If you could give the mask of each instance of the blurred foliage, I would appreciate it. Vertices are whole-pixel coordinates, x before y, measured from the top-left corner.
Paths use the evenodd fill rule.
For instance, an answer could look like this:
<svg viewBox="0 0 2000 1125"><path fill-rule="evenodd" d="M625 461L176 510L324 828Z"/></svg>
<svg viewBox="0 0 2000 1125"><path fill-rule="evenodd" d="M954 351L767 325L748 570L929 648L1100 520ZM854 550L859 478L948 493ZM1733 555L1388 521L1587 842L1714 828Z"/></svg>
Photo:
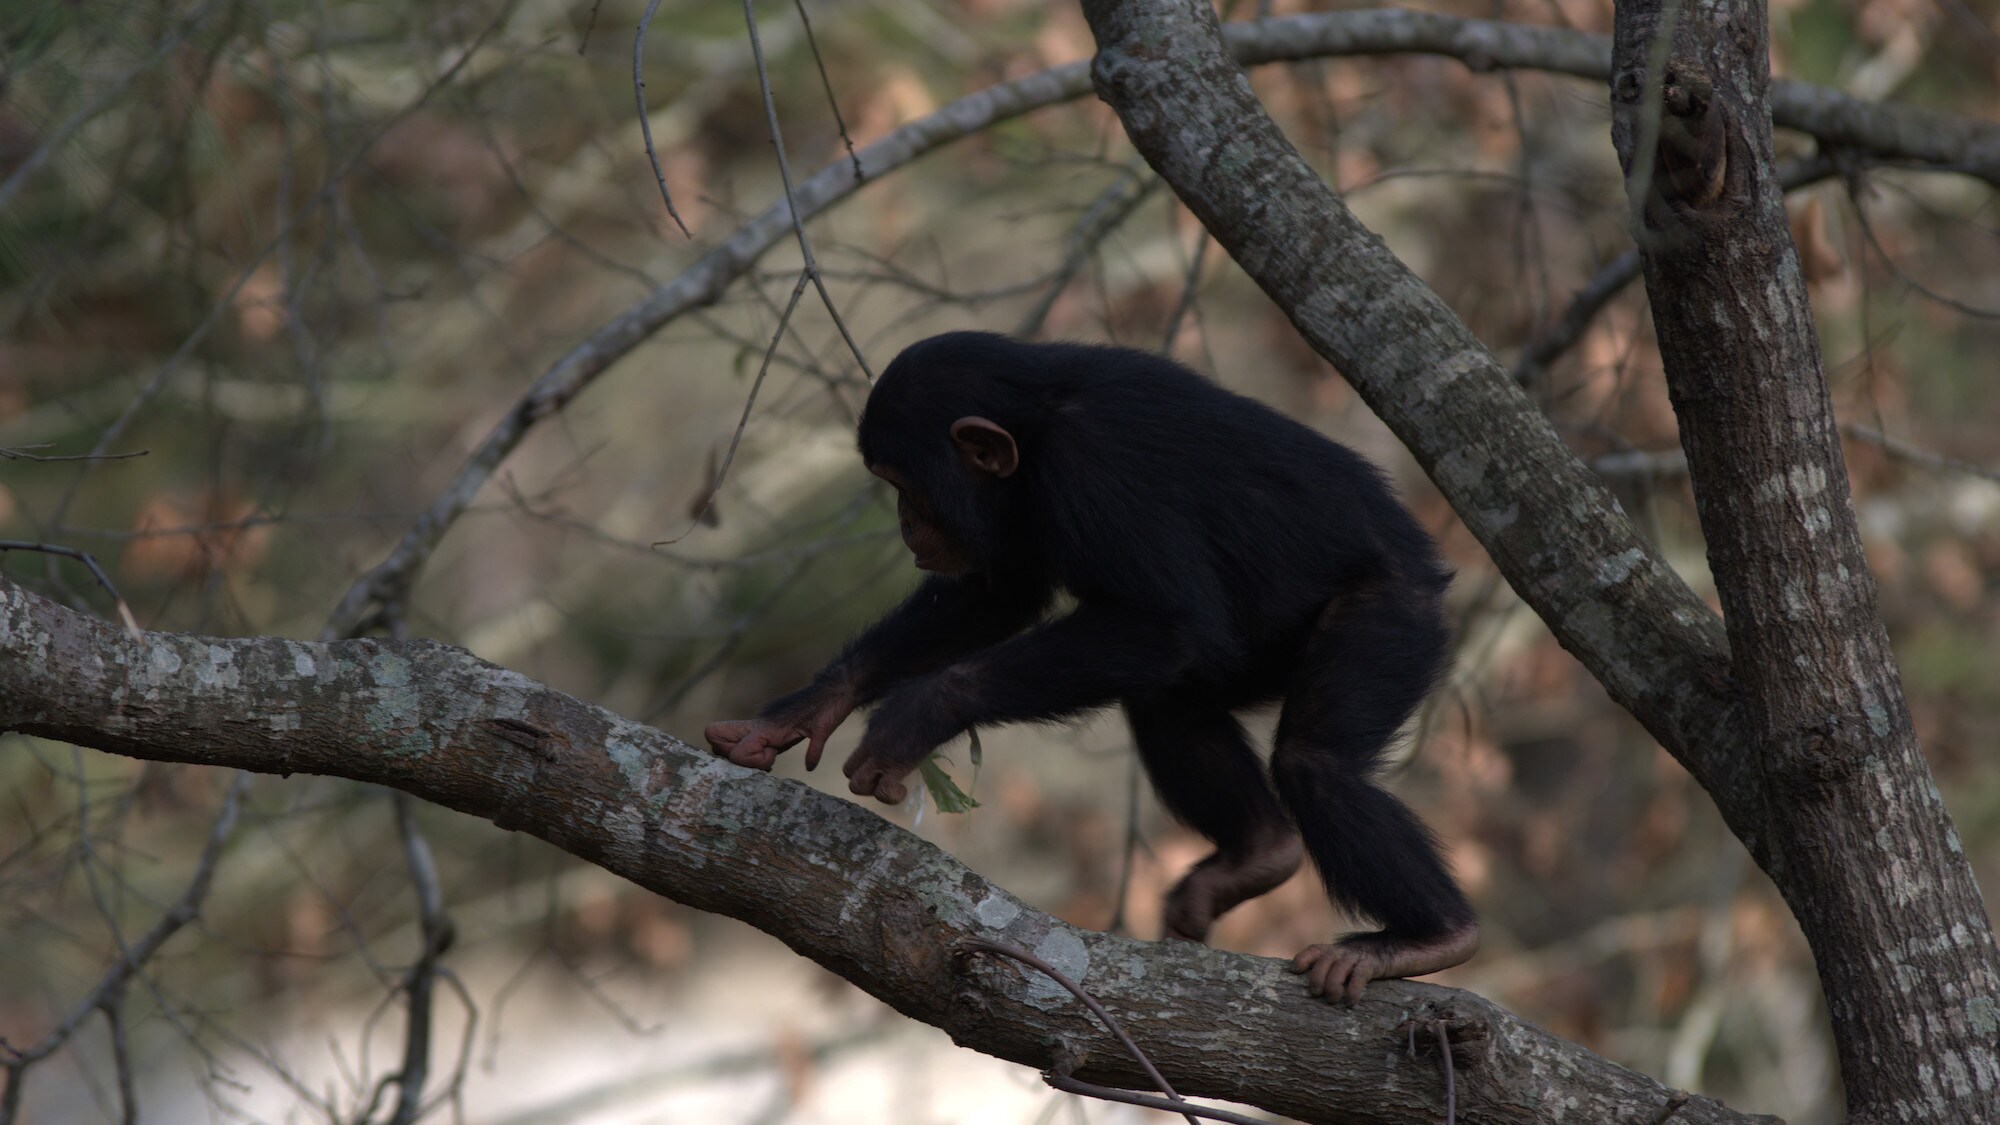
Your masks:
<svg viewBox="0 0 2000 1125"><path fill-rule="evenodd" d="M90 550L149 628L312 637L352 579L378 560L539 372L779 196L739 5L665 3L646 43L646 96L668 182L695 235L686 241L667 222L635 123L629 59L641 3L53 0L0 6L0 454L0 535ZM1055 275L1093 201L1135 172L1113 117L1088 98L995 128L885 177L811 229L834 294L876 370L905 342L950 326L1009 328L1055 283L1045 335L1161 346L1389 464L1459 570L1460 658L1396 784L1443 834L1487 921L1487 951L1448 978L1663 1080L1806 1123L1836 1119L1838 1096L1809 958L1786 912L1696 789L1523 609L1391 438L1268 302L1157 192L1066 278ZM721 301L661 331L514 453L426 567L410 626L692 739L703 723L803 681L846 635L910 586L890 507L857 466L848 434L866 383L810 296L783 343L711 509L701 512L799 261L787 243ZM2000 414L1989 361L1999 347L2000 273L1991 192L1967 178L1873 168L1797 194L1792 206L1841 418L1909 444L1849 441L1857 504L1921 734L1981 875L2000 874L2000 582ZM1441 59L1366 59L1264 69L1252 81L1303 152L1503 357L1513 355L1628 243L1602 88L1528 73L1476 75ZM324 778L260 782L202 913L130 995L151 1081L257 1118L277 1074L345 1112L367 1099L354 1042L261 1047L306 1012L375 1012L417 946L412 893L382 795ZM0 1038L32 1044L88 992L119 945L181 895L227 780L11 738L0 743ZM1128 759L1117 724L993 732L980 808L921 828L1031 900L1082 924L1157 933L1157 897L1204 849L1146 802L1127 831ZM689 975L726 951L702 921L515 835L427 809L471 992L495 1035L518 975L550 964L583 996L610 970ZM1019 0L816 0L807 6L830 86L857 145L992 82L1087 56L1090 37L1074 8ZM1778 0L1773 9L1775 71L1991 120L2000 52L1991 0ZM1678 447L1642 295L1633 286L1531 390L1585 458ZM800 174L846 155L795 9L757 6L788 150ZM1224 919L1218 943L1284 957L1342 924L1304 877ZM1618 471L1619 498L1699 590L1709 587L1685 482ZM116 1118L101 1032L29 1089L42 1121ZM69 560L9 552L0 565L15 580L105 614L107 597ZM1603 0L1488 1L1434 9L1608 30ZM644 1024L604 1004L568 1020ZM127 460L33 459L142 452Z"/></svg>

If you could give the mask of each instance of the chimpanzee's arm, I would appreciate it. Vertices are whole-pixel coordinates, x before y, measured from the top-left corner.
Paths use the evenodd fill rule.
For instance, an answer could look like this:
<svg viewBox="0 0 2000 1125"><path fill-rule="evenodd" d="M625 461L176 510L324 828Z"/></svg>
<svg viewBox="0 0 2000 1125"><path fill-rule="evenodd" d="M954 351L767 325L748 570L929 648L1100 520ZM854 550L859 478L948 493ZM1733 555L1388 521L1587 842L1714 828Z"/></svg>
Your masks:
<svg viewBox="0 0 2000 1125"><path fill-rule="evenodd" d="M753 720L726 720L710 724L705 733L711 749L738 764L767 770L780 752L807 740L806 766L815 767L831 734L855 708L874 702L901 682L1008 637L1035 619L1046 607L1053 592L1045 585L1021 583L999 586L977 575L962 577L933 576L925 581L910 597L849 644L808 686L768 702Z"/></svg>
<svg viewBox="0 0 2000 1125"><path fill-rule="evenodd" d="M996 644L1026 627L1047 607L1053 592L1045 585L1025 583L998 585L978 575L958 577L937 575L927 578L908 598L850 642L805 691L845 687L857 706L871 704L905 679L934 670L959 657ZM784 700L779 700L766 707L767 712Z"/></svg>
<svg viewBox="0 0 2000 1125"><path fill-rule="evenodd" d="M931 674L913 677L883 693L861 744L844 766L854 792L892 802L903 799L903 778L936 747L972 727L986 724L1054 719L1129 696L1170 688L1183 677L1195 651L1185 625L1157 612L1106 606L1083 606L1070 615L959 660Z"/></svg>

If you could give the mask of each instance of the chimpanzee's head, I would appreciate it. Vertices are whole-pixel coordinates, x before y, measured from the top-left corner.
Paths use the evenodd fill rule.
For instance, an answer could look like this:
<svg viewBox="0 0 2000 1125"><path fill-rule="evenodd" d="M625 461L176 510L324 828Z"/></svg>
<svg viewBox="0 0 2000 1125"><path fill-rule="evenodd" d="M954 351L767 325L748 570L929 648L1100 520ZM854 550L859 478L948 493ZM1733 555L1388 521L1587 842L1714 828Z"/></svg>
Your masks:
<svg viewBox="0 0 2000 1125"><path fill-rule="evenodd" d="M1022 437L1035 430L1032 364L1027 349L1005 337L988 333L956 332L930 338L907 347L886 369L873 387L859 424L858 445L868 470L897 489L901 532L918 568L948 574L994 571L1007 565L1009 529L1021 512Z"/></svg>

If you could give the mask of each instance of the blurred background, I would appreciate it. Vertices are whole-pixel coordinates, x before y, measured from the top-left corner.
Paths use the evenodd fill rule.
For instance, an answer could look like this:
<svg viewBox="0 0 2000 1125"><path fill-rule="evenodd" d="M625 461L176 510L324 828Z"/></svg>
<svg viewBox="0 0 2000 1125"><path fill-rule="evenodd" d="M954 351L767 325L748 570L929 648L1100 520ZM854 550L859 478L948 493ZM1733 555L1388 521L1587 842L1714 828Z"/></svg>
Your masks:
<svg viewBox="0 0 2000 1125"><path fill-rule="evenodd" d="M741 6L705 0L661 3L644 47L653 141L690 238L666 217L633 105L634 0L368 3L355 0L48 0L0 5L0 538L87 551L148 629L311 638L545 369L783 197ZM1156 348L1307 421L1386 465L1456 565L1457 668L1424 713L1391 783L1439 832L1486 921L1482 954L1442 977L1665 1082L1805 1123L1837 1120L1839 1093L1811 960L1786 909L1696 788L1522 607L1393 438L1136 160L1110 112L1089 96L983 130L872 182L809 228L827 287L873 371L921 336L963 326ZM408 626L698 743L702 726L801 684L850 634L914 585L889 498L860 468L850 433L867 377L810 291L758 379L801 260L788 235L711 305L686 311L629 352L507 458L422 572ZM122 992L116 1020L79 1007L128 943L187 893L231 778L7 736L0 753L0 1055L60 1038L15 1093L20 1121L120 1121L122 1069L149 1120L353 1121L402 1057L401 977L420 949L415 893L387 795L330 779L257 780L193 919ZM1122 1122L1149 1114L1048 1092L1031 1071L959 1050L753 930L663 901L526 837L431 807L417 809L458 936L439 997L431 1113L470 1122ZM1869 552L1925 749L1985 885L2000 874L2000 385L2000 251L1991 189L1968 177L1871 167L1790 197ZM1387 57L1260 68L1252 82L1305 155L1504 360L1515 364L1630 245L1602 85L1523 72L1475 75L1453 60ZM890 813L1034 904L1080 925L1157 936L1159 895L1205 848L1136 788L1126 733L1113 715L1070 729L987 730L977 770L961 743L948 767L980 807L954 816L912 805ZM1024 0L815 0L755 7L794 178L841 160L864 145L963 96L1092 53L1075 7ZM1519 375L1697 591L1710 586L1640 285L1627 285L1563 352ZM1992 0L1773 0L1774 72L1990 121L2000 64ZM1284 958L1346 926L1307 876L1223 919L1216 944ZM114 602L76 559L9 550L0 572L100 615ZM1608 32L1609 2L1492 0L1429 9ZM838 771L806 775L792 755L778 772L842 792Z"/></svg>

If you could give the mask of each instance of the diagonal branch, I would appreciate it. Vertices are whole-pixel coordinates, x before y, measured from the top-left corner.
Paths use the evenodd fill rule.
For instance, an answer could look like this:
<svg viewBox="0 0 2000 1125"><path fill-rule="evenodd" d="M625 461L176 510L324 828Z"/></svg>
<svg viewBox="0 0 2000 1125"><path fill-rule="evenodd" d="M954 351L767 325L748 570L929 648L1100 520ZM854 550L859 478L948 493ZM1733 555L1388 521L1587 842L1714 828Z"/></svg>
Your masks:
<svg viewBox="0 0 2000 1125"><path fill-rule="evenodd" d="M1032 951L1096 995L1181 1093L1249 1103L1305 1121L1381 1125L1441 1120L1445 1098L1436 1063L1404 1055L1407 1019L1445 1020L1453 1030L1459 1120L1468 1124L1635 1120L1634 1110L1671 1105L1683 1095L1531 1025L1471 993L1409 982L1383 982L1347 1012L1310 998L1281 962L1176 943L1150 943L1079 930L1027 906L918 837L849 802L730 764L652 730L437 642L362 640L322 643L151 633L139 640L0 579L0 728L153 760L337 776L377 783L534 835L653 891L758 926L909 1016L947 1031L960 1044L1038 1069L1063 1069L1086 1082L1146 1089L1152 1080L1070 994L1038 973L957 953L969 939L995 940ZM1747 1125L1756 1120L1705 1098L1688 1098L1674 1116L1689 1125Z"/></svg>

